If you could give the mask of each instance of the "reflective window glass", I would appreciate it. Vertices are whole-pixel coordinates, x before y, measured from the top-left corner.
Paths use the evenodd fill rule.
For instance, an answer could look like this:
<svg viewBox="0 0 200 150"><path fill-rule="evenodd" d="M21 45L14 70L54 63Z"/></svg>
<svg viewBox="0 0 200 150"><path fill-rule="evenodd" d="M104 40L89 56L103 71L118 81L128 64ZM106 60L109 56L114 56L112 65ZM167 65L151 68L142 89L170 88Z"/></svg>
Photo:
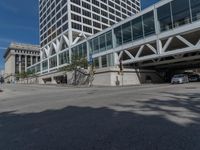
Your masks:
<svg viewBox="0 0 200 150"><path fill-rule="evenodd" d="M177 27L182 25L187 24L191 22L190 15L189 4L189 0L174 0L173 2L172 0L171 6L172 4L172 9L173 19L174 27Z"/></svg>
<svg viewBox="0 0 200 150"><path fill-rule="evenodd" d="M106 49L105 35L104 33L103 35L102 35L99 37L100 41L100 52L103 51L107 50Z"/></svg>
<svg viewBox="0 0 200 150"><path fill-rule="evenodd" d="M132 41L132 35L131 22L128 22L122 25L123 39L123 43L126 43Z"/></svg>
<svg viewBox="0 0 200 150"><path fill-rule="evenodd" d="M135 40L143 37L143 31L142 22L142 18L140 17L137 18L132 21L132 26L133 36L133 40Z"/></svg>
<svg viewBox="0 0 200 150"><path fill-rule="evenodd" d="M106 49L108 50L112 48L113 48L112 39L112 32L108 32L106 35Z"/></svg>
<svg viewBox="0 0 200 150"><path fill-rule="evenodd" d="M192 16L192 20L195 21L200 19L200 0L190 0L191 4Z"/></svg>
<svg viewBox="0 0 200 150"><path fill-rule="evenodd" d="M42 64L42 70L47 70L48 68L48 61L46 60L47 61L43 61Z"/></svg>
<svg viewBox="0 0 200 150"><path fill-rule="evenodd" d="M101 57L102 63L102 67L107 67L107 55L105 55Z"/></svg>
<svg viewBox="0 0 200 150"><path fill-rule="evenodd" d="M55 56L49 59L49 67L52 68L57 66L57 56Z"/></svg>
<svg viewBox="0 0 200 150"><path fill-rule="evenodd" d="M98 37L94 39L93 40L93 52L95 53L99 52L99 44Z"/></svg>
<svg viewBox="0 0 200 150"><path fill-rule="evenodd" d="M118 27L114 29L114 33L116 38L116 46L118 46L122 44L122 35L121 26Z"/></svg>
<svg viewBox="0 0 200 150"><path fill-rule="evenodd" d="M157 9L158 19L159 24L161 33L163 31L164 31L172 29L172 25L171 10L170 3L169 3L165 5L160 7Z"/></svg>
<svg viewBox="0 0 200 150"><path fill-rule="evenodd" d="M150 12L144 15L143 16L143 21L144 31L144 35L147 36L155 33L155 27L154 20L154 16L153 12Z"/></svg>

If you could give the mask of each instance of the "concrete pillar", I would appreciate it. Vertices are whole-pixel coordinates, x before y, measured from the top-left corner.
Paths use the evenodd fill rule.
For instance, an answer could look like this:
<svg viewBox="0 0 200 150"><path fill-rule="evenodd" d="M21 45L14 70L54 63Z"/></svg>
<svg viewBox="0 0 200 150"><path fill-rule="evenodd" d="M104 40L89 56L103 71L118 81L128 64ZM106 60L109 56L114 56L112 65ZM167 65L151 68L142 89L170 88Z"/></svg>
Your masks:
<svg viewBox="0 0 200 150"><path fill-rule="evenodd" d="M33 64L33 56L30 56L31 64L32 66Z"/></svg>
<svg viewBox="0 0 200 150"><path fill-rule="evenodd" d="M120 64L119 63L119 57L117 53L116 52L113 54L114 56L113 55L114 59L114 65Z"/></svg>
<svg viewBox="0 0 200 150"><path fill-rule="evenodd" d="M39 56L36 56L36 62L37 64L39 60Z"/></svg>
<svg viewBox="0 0 200 150"><path fill-rule="evenodd" d="M19 65L19 71L21 74L22 68L21 70L22 62L21 55L19 55L19 63L18 61Z"/></svg>
<svg viewBox="0 0 200 150"><path fill-rule="evenodd" d="M28 68L27 63L27 55L25 55L25 71L27 71L27 66Z"/></svg>

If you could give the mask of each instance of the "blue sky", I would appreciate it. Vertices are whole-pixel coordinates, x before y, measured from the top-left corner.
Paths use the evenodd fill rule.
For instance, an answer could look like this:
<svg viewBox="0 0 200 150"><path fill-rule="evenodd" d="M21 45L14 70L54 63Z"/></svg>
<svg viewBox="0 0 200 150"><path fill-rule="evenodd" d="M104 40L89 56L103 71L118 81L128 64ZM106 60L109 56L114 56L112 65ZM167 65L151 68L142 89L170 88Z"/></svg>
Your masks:
<svg viewBox="0 0 200 150"><path fill-rule="evenodd" d="M38 25L39 27L38 18L38 0L0 0L0 52L0 70L4 67L4 63L3 56L5 49L9 44L11 42L17 42L35 44L39 44L39 32ZM142 0L142 8L144 8L159 0Z"/></svg>

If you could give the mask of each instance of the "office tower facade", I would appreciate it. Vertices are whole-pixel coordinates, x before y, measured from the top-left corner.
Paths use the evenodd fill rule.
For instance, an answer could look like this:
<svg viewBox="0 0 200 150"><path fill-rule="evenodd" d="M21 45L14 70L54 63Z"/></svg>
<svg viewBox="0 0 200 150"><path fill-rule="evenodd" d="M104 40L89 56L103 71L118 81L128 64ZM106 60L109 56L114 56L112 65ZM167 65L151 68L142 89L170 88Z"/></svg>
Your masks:
<svg viewBox="0 0 200 150"><path fill-rule="evenodd" d="M40 52L42 61L41 64L42 72L49 72L69 63L72 55L71 46L84 39L126 18L135 14L140 11L140 0L39 0L39 6L40 14L39 12L40 20L40 44L42 48ZM84 44L80 53L83 53L83 55L87 55L87 53ZM60 52L65 50L68 52L62 53Z"/></svg>

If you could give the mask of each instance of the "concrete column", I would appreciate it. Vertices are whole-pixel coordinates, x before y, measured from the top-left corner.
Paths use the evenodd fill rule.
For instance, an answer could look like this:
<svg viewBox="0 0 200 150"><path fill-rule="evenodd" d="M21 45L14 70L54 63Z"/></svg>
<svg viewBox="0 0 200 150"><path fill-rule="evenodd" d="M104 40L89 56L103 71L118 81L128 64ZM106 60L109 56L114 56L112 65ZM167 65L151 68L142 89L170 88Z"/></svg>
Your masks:
<svg viewBox="0 0 200 150"><path fill-rule="evenodd" d="M99 61L99 67L102 68L102 61L101 57L102 56L98 57Z"/></svg>
<svg viewBox="0 0 200 150"><path fill-rule="evenodd" d="M114 65L120 64L119 63L119 57L117 53L116 52L112 55L114 55Z"/></svg>
<svg viewBox="0 0 200 150"><path fill-rule="evenodd" d="M57 53L56 57L57 55L57 68L59 68L59 54Z"/></svg>
<svg viewBox="0 0 200 150"><path fill-rule="evenodd" d="M19 65L19 71L21 74L22 68L21 70L22 62L21 55L19 55L19 63L18 61Z"/></svg>
<svg viewBox="0 0 200 150"><path fill-rule="evenodd" d="M33 56L30 56L31 61L31 65L33 65Z"/></svg>
<svg viewBox="0 0 200 150"><path fill-rule="evenodd" d="M27 55L25 55L25 71L27 71L27 66L28 68L27 63Z"/></svg>
<svg viewBox="0 0 200 150"><path fill-rule="evenodd" d="M38 63L39 57L40 56L36 56L36 63Z"/></svg>
<svg viewBox="0 0 200 150"><path fill-rule="evenodd" d="M71 46L73 42L72 32L71 27L72 29L71 24L71 10L70 12L71 8L71 0L69 0L67 1L68 13L68 23L69 21L68 26L68 34L69 46L68 44L69 50L69 62L71 63L72 56L71 47Z"/></svg>

